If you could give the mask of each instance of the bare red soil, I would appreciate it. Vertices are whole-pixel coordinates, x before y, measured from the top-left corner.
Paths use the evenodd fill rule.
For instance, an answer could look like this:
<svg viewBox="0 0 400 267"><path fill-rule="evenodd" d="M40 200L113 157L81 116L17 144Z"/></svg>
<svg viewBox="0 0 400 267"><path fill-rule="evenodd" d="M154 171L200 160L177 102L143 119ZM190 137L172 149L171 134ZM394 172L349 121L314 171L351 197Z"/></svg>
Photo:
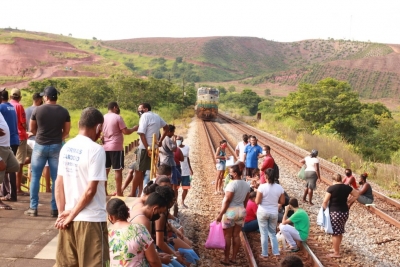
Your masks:
<svg viewBox="0 0 400 267"><path fill-rule="evenodd" d="M95 74L87 72L79 73L72 71L63 71L59 68L71 67L72 68L78 64L89 64L99 60L100 58L96 56L80 50L70 44L65 42L32 40L19 38L15 38L15 42L12 44L0 44L0 76L12 76L27 77L31 80L35 80L52 77L89 76L95 76ZM83 54L85 56L80 58L58 58L52 55L49 51L64 52ZM29 82L16 83L10 82L6 85L12 85L16 87L24 87Z"/></svg>

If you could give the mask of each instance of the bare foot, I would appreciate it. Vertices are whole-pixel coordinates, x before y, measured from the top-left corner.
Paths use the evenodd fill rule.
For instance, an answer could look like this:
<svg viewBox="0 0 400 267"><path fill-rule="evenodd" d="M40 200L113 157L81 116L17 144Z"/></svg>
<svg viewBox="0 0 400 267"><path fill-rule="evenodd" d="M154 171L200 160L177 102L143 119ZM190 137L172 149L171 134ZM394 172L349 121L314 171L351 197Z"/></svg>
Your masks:
<svg viewBox="0 0 400 267"><path fill-rule="evenodd" d="M328 254L328 257L335 258L341 258L341 255L339 254L331 253L333 254Z"/></svg>

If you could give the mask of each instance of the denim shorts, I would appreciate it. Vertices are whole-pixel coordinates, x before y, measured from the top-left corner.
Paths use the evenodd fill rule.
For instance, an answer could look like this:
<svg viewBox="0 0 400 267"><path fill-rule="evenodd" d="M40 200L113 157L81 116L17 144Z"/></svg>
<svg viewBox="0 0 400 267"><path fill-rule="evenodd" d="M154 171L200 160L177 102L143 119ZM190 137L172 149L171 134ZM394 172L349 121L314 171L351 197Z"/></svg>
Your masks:
<svg viewBox="0 0 400 267"><path fill-rule="evenodd" d="M222 171L226 169L226 162L220 162L216 164L216 167L217 171Z"/></svg>

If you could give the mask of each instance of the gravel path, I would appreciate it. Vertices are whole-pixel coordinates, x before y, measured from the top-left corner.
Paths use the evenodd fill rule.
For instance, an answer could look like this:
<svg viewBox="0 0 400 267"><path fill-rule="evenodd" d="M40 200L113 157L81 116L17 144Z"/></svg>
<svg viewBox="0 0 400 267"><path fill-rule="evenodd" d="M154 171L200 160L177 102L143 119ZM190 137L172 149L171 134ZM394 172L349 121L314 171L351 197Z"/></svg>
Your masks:
<svg viewBox="0 0 400 267"><path fill-rule="evenodd" d="M223 258L223 250L208 250L203 247L207 237L210 223L214 220L221 206L222 196L213 196L214 187L213 183L216 173L212 159L213 155L208 150L208 144L205 137L202 133L200 121L194 118L190 124L184 143L191 147L190 158L194 173L191 187L185 202L189 208L179 210L179 216L184 226L186 236L194 242L194 248L201 258L198 266L223 266L218 261ZM343 257L339 259L329 260L341 266L400 266L400 230L390 225L371 213L359 204L355 204L350 211L350 216L346 226L346 230L341 247ZM316 217L322 202L327 186L321 182L314 194L314 206L300 204L310 215L311 223L311 235L317 240L319 245L331 249L331 238L322 231L316 224ZM281 183L290 196L301 199L304 186L304 182L296 177L298 169L282 158L273 154L280 168ZM224 129L225 134L229 134L239 142L243 133L235 131L227 124L220 123L220 127ZM126 166L133 161L133 152L126 156ZM343 174L344 169L329 162L331 167ZM287 145L295 148L307 154L303 149L297 147L290 143L280 140ZM239 256L245 257L243 250L241 250ZM127 173L127 167L124 171L124 179ZM248 266L243 262L241 266ZM124 193L127 194L129 187ZM325 164L327 162L321 159Z"/></svg>

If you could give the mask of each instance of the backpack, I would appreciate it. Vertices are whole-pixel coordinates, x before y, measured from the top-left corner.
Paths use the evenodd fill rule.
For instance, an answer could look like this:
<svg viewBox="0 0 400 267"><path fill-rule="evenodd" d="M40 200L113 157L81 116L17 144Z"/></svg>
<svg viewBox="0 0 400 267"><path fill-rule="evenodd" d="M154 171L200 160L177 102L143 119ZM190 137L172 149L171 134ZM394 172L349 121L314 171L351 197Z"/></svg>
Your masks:
<svg viewBox="0 0 400 267"><path fill-rule="evenodd" d="M278 165L274 162L273 171L275 182L275 183L279 184L279 169Z"/></svg>

